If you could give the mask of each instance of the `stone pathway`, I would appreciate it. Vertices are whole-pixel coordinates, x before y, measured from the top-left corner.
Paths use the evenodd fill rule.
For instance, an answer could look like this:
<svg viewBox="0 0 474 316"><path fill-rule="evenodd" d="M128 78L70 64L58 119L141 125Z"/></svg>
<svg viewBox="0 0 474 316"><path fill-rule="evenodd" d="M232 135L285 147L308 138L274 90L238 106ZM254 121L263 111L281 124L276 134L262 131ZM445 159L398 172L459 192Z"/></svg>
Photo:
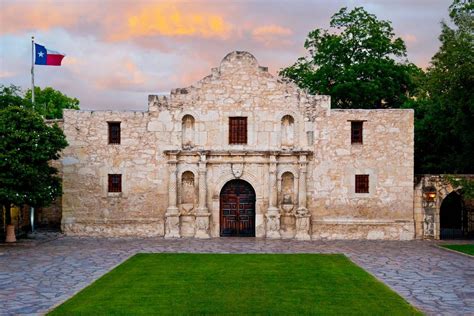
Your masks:
<svg viewBox="0 0 474 316"><path fill-rule="evenodd" d="M225 253L343 253L407 299L411 303L429 315L474 315L474 258L443 250L435 246L441 242L421 241L400 242L396 241L310 241L306 242L283 240L266 240L251 238L225 238L205 240L184 239L178 240L165 240L160 238L144 239L121 239L56 237L46 241L16 246L0 246L0 315L9 315L42 314L67 299L99 277L137 252L202 252Z"/></svg>

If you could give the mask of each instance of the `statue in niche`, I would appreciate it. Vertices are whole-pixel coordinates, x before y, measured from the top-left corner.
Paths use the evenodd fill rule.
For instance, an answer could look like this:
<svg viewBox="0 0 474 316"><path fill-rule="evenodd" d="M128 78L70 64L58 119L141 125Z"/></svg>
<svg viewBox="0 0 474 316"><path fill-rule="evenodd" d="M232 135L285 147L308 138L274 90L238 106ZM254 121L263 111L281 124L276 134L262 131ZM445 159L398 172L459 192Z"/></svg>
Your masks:
<svg viewBox="0 0 474 316"><path fill-rule="evenodd" d="M283 147L293 147L294 145L294 121L293 117L289 115L285 115L282 119L281 126L281 143Z"/></svg>
<svg viewBox="0 0 474 316"><path fill-rule="evenodd" d="M195 194L194 175L192 172L188 171L187 171L182 174L181 192L181 202L182 210L184 214L190 214L194 207L195 198Z"/></svg>
<svg viewBox="0 0 474 316"><path fill-rule="evenodd" d="M194 118L190 115L185 115L182 120L182 143L183 149L190 149L194 147L194 122L195 124Z"/></svg>
<svg viewBox="0 0 474 316"><path fill-rule="evenodd" d="M434 216L430 214L426 214L424 217L424 236L427 237L433 237L434 235Z"/></svg>
<svg viewBox="0 0 474 316"><path fill-rule="evenodd" d="M293 199L294 201L294 177L291 172L286 172L282 175L281 184L281 191L282 197L281 204L282 208L284 211L284 213L288 214L293 210L294 206Z"/></svg>

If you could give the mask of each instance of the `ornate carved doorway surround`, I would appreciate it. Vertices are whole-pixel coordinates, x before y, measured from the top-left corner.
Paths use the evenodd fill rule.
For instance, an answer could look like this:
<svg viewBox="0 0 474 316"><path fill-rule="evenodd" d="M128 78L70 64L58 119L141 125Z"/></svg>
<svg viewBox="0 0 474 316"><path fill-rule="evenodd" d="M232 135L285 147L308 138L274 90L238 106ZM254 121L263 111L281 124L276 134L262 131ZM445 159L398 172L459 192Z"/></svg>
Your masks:
<svg viewBox="0 0 474 316"><path fill-rule="evenodd" d="M306 205L306 178L308 158L313 152L307 151L278 151L220 150L165 150L164 152L168 157L169 180L168 185L168 205L165 215L165 238L192 237L193 233L195 238L205 238L223 236L250 236L272 238L294 238L304 240L310 240L310 214ZM290 214L282 195L281 176L285 172L291 172L293 176L293 191L292 208L296 210ZM194 177L194 197L189 204L182 194L187 192L183 186L183 177L188 171L193 173ZM296 219L291 222L291 234L281 234L281 230L287 229L288 223L281 227L280 220L283 211L285 216L292 216ZM266 210L263 209L264 201L268 203Z"/></svg>

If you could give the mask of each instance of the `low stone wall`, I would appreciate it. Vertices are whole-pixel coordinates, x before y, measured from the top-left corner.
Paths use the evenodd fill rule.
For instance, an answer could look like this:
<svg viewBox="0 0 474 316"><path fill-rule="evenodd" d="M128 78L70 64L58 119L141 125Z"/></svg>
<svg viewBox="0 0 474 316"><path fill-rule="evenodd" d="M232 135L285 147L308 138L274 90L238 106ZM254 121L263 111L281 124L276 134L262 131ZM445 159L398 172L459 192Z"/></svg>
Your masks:
<svg viewBox="0 0 474 316"><path fill-rule="evenodd" d="M155 237L164 235L164 225L163 221L149 221L145 222L131 222L99 223L62 223L62 231L69 236L83 236L106 237Z"/></svg>
<svg viewBox="0 0 474 316"><path fill-rule="evenodd" d="M312 223L312 240L319 240L357 239L380 240L410 240L414 239L414 221L400 221L356 220L335 220L331 221L321 220L314 220Z"/></svg>
<svg viewBox="0 0 474 316"><path fill-rule="evenodd" d="M312 220L312 232L311 239L316 240L332 240L345 239L360 240L364 239L371 240L410 240L414 239L414 221L401 221L355 220L351 221L341 220L328 221L326 220ZM164 236L164 225L163 221L143 222L130 222L103 223L71 223L62 225L62 229L67 235L74 236L120 237L151 237ZM291 232L289 236L282 234L282 239L290 238L294 238L294 232ZM181 237L193 237L183 233Z"/></svg>

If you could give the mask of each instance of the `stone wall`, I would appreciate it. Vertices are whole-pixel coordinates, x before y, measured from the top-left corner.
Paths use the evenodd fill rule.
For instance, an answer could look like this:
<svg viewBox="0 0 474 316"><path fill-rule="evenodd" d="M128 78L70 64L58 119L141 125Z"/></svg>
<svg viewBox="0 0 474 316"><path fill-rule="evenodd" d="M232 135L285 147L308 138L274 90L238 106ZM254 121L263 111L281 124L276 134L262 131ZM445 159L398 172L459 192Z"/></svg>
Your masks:
<svg viewBox="0 0 474 316"><path fill-rule="evenodd" d="M190 87L173 90L170 96L149 96L149 110L145 112L119 111L64 111L64 130L70 145L64 150L62 161L64 193L62 227L67 234L116 236L156 236L219 237L219 194L226 181L240 178L251 184L256 193L256 236L272 238L327 239L349 238L390 239L413 239L413 111L406 110L330 110L330 98L326 96L313 96L269 74L265 67L260 67L253 56L245 52L233 52L225 57L218 68L212 69L211 74ZM244 145L228 145L229 118L233 116L247 116L248 142ZM350 137L350 120L364 120L364 144L351 145ZM369 174L370 189L368 194L354 194L354 175ZM108 122L121 122L121 145L108 144ZM122 193L107 193L107 174L122 174Z"/></svg>
<svg viewBox="0 0 474 316"><path fill-rule="evenodd" d="M316 119L314 156L309 183L310 198L308 202L313 216L313 238L340 238L345 234L357 238L398 239L412 239L414 234L413 215L413 179L414 155L413 110L405 110L391 109L389 110L331 110L329 116ZM351 144L351 120L363 120L363 144ZM355 193L354 184L356 174L369 174L369 194Z"/></svg>
<svg viewBox="0 0 474 316"><path fill-rule="evenodd" d="M166 207L167 181L166 163L160 153L160 143L163 139L159 133L147 133L147 124L150 119L150 112L102 112L65 110L64 115L64 129L69 145L63 152L63 216L62 225L65 232L72 234L121 235L146 236L163 235L163 211ZM108 144L108 121L121 121L121 144ZM108 193L107 174L122 174L123 193Z"/></svg>

